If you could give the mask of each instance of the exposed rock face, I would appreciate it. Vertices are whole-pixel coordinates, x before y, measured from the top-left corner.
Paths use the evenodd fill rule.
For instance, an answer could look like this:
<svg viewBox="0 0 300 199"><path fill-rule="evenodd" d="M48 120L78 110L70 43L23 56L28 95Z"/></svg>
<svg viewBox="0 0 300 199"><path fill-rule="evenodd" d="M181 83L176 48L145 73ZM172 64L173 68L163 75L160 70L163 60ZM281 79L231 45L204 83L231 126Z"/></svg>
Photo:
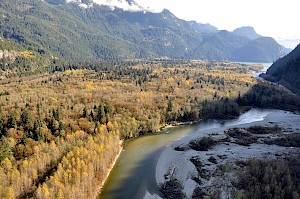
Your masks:
<svg viewBox="0 0 300 199"><path fill-rule="evenodd" d="M11 63L12 61L12 64L19 55L19 53L15 51L14 50L9 52L8 50L0 50L0 60L5 59L3 58L7 58Z"/></svg>

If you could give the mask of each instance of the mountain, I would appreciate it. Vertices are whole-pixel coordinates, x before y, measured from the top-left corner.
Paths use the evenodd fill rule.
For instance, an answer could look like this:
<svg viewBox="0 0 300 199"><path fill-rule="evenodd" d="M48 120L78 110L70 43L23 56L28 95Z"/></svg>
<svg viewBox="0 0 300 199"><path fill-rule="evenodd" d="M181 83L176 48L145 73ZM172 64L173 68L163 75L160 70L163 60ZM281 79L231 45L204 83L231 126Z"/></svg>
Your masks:
<svg viewBox="0 0 300 199"><path fill-rule="evenodd" d="M243 37L237 36L225 30L222 30L217 33L212 35L205 38L202 44L200 44L198 48L196 50L197 54L202 55L202 59L215 60L231 60L231 54L236 50L242 47L248 43L249 39Z"/></svg>
<svg viewBox="0 0 300 199"><path fill-rule="evenodd" d="M0 11L6 17L1 17L0 24L0 33L5 38L14 39L19 42L36 46L48 49L62 57L73 60L78 59L82 60L101 59L123 59L144 58L166 56L174 58L182 58L194 56L192 50L197 44L202 42L201 34L194 32L186 22L175 17L173 14L166 10L160 13L127 12L117 8L112 11L109 7L96 5L88 9L83 9L76 4L72 3L66 3L54 1L54 5L50 0L46 2L34 0L18 0L18 4L14 7L9 0L0 1Z"/></svg>
<svg viewBox="0 0 300 199"><path fill-rule="evenodd" d="M294 50L284 57L279 59L268 69L265 77L264 78L268 80L272 80L273 81L278 82L288 88L292 91L296 93L300 94L300 43Z"/></svg>
<svg viewBox="0 0 300 199"><path fill-rule="evenodd" d="M133 1L118 0L118 5L113 4L115 1L104 0L100 2L106 6L96 4L101 1L89 0L68 0L68 4L65 0L18 0L13 3L9 0L2 0L0 3L0 36L6 39L14 40L22 44L35 47L35 48L48 51L62 58L69 60L104 60L127 59L163 57L165 56L178 59L232 60L233 54L239 49L243 49L241 57L247 57L248 61L262 60L263 61L275 60L280 57L282 48L277 46L273 49L267 50L268 46L274 47L273 42L269 40L265 42L257 43L258 48L268 51L263 59L251 56L258 56L252 53L248 58L248 46L252 43L250 39L236 35L227 31L217 31L213 26L197 24L185 21L178 18L168 10L164 10L161 12L153 12L148 8L144 8Z"/></svg>
<svg viewBox="0 0 300 199"><path fill-rule="evenodd" d="M280 44L289 49L291 49L290 52L300 43L300 39L282 39L284 40L280 39L275 40Z"/></svg>
<svg viewBox="0 0 300 199"><path fill-rule="evenodd" d="M189 25L196 31L202 33L216 33L218 32L218 28L209 24L205 24L199 23L195 21L188 21Z"/></svg>
<svg viewBox="0 0 300 199"><path fill-rule="evenodd" d="M246 44L242 47L236 50L232 53L231 60L237 61L241 61L262 62L266 62L270 63L276 61L279 57L283 57L286 53L286 49L282 46L277 43L273 38L267 37L259 37L259 38L252 40Z"/></svg>
<svg viewBox="0 0 300 199"><path fill-rule="evenodd" d="M199 54L203 55L203 59L216 60L227 60L245 62L272 62L276 61L279 57L283 57L286 53L285 48L277 43L273 38L265 37L261 37L255 40L251 40L245 37L235 35L225 30L223 30L211 36L204 38L204 42L197 48L195 52Z"/></svg>
<svg viewBox="0 0 300 199"><path fill-rule="evenodd" d="M247 37L248 38L252 40L256 39L261 37L261 35L257 34L253 27L247 26L243 26L245 27L241 27L234 30L233 33L239 36Z"/></svg>

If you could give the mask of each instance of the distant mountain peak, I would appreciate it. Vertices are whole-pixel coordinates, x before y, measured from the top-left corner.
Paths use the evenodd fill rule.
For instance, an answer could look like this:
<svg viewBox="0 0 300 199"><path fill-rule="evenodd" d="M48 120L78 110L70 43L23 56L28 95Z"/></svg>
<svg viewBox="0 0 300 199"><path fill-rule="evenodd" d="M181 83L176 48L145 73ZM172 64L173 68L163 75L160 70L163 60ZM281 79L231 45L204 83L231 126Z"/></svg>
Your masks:
<svg viewBox="0 0 300 199"><path fill-rule="evenodd" d="M238 28L233 31L234 34L241 36L246 37L253 40L258 38L262 36L258 34L257 34L254 28L250 26L244 26L239 28Z"/></svg>

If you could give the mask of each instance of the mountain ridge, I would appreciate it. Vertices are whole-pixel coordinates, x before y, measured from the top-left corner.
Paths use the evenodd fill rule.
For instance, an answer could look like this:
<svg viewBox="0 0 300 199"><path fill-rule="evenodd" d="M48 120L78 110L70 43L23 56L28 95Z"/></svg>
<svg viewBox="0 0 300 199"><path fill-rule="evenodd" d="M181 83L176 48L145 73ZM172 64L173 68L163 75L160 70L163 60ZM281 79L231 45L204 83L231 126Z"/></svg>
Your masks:
<svg viewBox="0 0 300 199"><path fill-rule="evenodd" d="M300 94L300 44L298 44L298 45L294 50L284 57L279 59L271 65L271 67L267 70L266 75L263 75L264 78L271 81L280 83L292 91L298 94Z"/></svg>
<svg viewBox="0 0 300 199"><path fill-rule="evenodd" d="M217 33L219 31L217 27L213 26L210 24L209 23L205 24L199 23L195 21L188 21L189 25L196 31L202 33Z"/></svg>
<svg viewBox="0 0 300 199"><path fill-rule="evenodd" d="M249 39L244 39L232 33L201 33L197 31L186 21L178 18L168 10L164 10L159 13L146 12L142 11L138 12L129 12L119 8L111 8L107 6L100 6L95 4L88 8L83 8L76 3L67 3L63 0L59 1L49 0L45 1L29 0L18 0L16 6L12 6L8 0L3 0L0 4L0 10L5 17L0 17L0 36L9 39L13 39L21 43L34 46L42 49L46 49L68 60L103 60L126 59L146 59L158 57L167 57L177 59L232 60L233 49L237 50L252 41ZM262 61L270 60L274 61L283 55L279 49L273 57L264 57ZM251 57L245 61L252 61L257 60L255 57ZM83 3L88 3L92 1L80 1ZM283 48L278 44L278 48Z"/></svg>

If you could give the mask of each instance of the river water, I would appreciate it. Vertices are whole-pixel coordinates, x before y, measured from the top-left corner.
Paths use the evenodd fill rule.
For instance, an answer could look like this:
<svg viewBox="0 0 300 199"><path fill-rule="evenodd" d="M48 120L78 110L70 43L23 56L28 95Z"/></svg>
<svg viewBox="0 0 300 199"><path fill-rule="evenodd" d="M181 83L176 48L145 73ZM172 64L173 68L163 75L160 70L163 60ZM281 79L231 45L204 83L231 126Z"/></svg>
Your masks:
<svg viewBox="0 0 300 199"><path fill-rule="evenodd" d="M251 62L235 62L237 63L250 65L255 64L260 64L264 67L263 68L261 71L253 72L252 76L255 77L260 77L258 76L262 73L266 73L267 69L273 64L271 63L267 63Z"/></svg>
<svg viewBox="0 0 300 199"><path fill-rule="evenodd" d="M140 199L144 197L146 191L152 195L160 195L158 186L155 179L156 167L157 162L164 148L177 140L190 135L201 134L204 130L213 129L217 129L221 127L226 127L254 122L263 120L269 114L273 112L269 110L253 109L243 114L237 119L224 121L224 120L203 121L197 124L180 126L163 130L160 134L144 136L128 141L115 166L111 173L98 198L109 199Z"/></svg>

